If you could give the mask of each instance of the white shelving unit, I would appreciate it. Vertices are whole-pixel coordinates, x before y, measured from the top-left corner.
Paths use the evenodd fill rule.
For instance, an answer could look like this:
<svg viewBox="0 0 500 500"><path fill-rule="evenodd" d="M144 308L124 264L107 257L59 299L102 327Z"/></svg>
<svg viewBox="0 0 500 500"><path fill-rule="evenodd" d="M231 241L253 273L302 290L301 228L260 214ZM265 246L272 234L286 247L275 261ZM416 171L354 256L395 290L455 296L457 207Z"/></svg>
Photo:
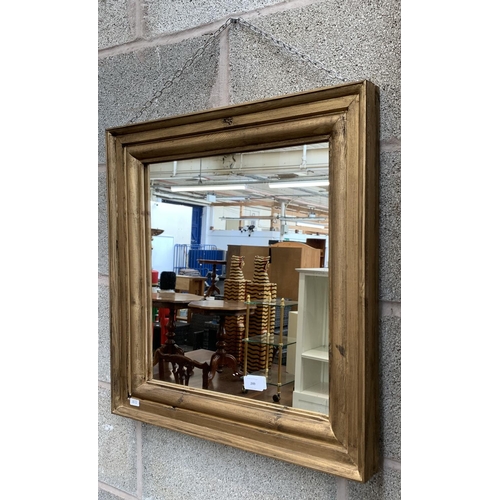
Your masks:
<svg viewBox="0 0 500 500"><path fill-rule="evenodd" d="M297 319L295 371L295 387L293 393L293 407L328 414L329 393L328 388L329 366L329 327L328 323L329 305L328 268L298 268L299 276L298 310Z"/></svg>
<svg viewBox="0 0 500 500"><path fill-rule="evenodd" d="M286 368L287 373L295 375L296 348L296 344L292 344L287 347ZM298 311L289 311L288 322L288 336L292 338L297 338L297 327Z"/></svg>

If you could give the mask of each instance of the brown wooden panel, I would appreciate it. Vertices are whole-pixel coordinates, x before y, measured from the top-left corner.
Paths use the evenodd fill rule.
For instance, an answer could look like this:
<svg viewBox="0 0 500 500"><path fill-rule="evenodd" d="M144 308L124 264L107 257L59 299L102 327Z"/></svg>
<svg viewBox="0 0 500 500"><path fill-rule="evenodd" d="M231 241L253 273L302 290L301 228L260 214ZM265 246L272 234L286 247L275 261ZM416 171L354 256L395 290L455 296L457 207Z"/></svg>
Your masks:
<svg viewBox="0 0 500 500"><path fill-rule="evenodd" d="M271 260L269 276L271 282L277 283L277 292L278 298L284 298L292 300L298 300L298 293L299 275L296 268L316 268L320 267L321 251L299 242L284 242L270 246Z"/></svg>

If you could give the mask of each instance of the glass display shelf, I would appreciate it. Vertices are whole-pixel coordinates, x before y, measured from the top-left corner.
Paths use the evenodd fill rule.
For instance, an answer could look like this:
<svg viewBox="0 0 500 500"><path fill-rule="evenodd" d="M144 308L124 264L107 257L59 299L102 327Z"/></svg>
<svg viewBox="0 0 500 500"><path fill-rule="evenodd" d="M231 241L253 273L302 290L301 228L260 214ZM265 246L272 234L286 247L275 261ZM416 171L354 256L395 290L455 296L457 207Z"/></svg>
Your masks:
<svg viewBox="0 0 500 500"><path fill-rule="evenodd" d="M255 305L266 305L272 307L289 307L300 304L298 303L300 302L284 299L268 300L264 299L260 299L254 300L250 299L245 301L246 304Z"/></svg>
<svg viewBox="0 0 500 500"><path fill-rule="evenodd" d="M260 335L257 335L247 338L242 339L243 342L251 344L262 344L277 347L280 345L279 334L273 334L269 335L264 334ZM285 346L294 344L298 341L294 338L283 335L282 346Z"/></svg>
<svg viewBox="0 0 500 500"><path fill-rule="evenodd" d="M245 334L245 338L242 339L244 346L244 375L257 375L265 377L267 384L277 387L277 392L273 396L273 401L279 402L281 398L281 387L294 382L294 374L286 373L282 366L283 353L286 346L296 344L297 339L284 334L284 318L290 310L291 307L299 304L299 302L282 298L278 299L272 299L270 295L260 299L252 300L249 294L245 302L248 306L252 305L268 310L273 308L278 316L276 319L279 323L279 329L274 321L274 333L264 333L257 335L249 336L249 321L250 317L249 306L247 308ZM265 346L265 366L269 366L277 353L278 357L277 374L268 369L248 372L247 368L248 352L249 348L257 345ZM271 314L267 314L267 332L273 331L270 323ZM247 392L243 386L243 392Z"/></svg>

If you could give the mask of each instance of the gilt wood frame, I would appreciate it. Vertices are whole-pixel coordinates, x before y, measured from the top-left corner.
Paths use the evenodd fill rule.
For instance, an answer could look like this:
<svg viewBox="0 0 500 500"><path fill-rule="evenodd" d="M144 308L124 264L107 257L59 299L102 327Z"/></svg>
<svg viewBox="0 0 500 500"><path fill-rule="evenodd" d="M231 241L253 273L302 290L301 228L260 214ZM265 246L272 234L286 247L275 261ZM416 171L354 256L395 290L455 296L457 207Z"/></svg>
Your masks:
<svg viewBox="0 0 500 500"><path fill-rule="evenodd" d="M378 176L378 89L368 80L110 129L106 129L110 275L112 413L365 483L378 468ZM149 187L149 163L192 158L324 141L329 141L330 181L329 207L330 217L329 272L330 311L330 378L329 416L298 409L152 380L150 320L151 316L151 273Z"/></svg>

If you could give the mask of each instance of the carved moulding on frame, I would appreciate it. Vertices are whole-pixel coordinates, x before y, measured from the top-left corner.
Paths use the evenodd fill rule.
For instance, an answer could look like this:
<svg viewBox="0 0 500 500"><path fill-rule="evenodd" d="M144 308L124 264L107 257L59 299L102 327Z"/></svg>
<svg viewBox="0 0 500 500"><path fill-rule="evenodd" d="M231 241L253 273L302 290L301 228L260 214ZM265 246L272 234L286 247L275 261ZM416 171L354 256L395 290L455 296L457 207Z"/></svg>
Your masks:
<svg viewBox="0 0 500 500"><path fill-rule="evenodd" d="M367 80L352 83L115 128L106 130L107 152L110 279L112 413L365 483L378 468L378 178L378 89ZM152 376L150 211L149 204L149 165L153 163L288 146L329 141L329 217L330 221L329 256L329 414L325 415L294 408L153 380Z"/></svg>

